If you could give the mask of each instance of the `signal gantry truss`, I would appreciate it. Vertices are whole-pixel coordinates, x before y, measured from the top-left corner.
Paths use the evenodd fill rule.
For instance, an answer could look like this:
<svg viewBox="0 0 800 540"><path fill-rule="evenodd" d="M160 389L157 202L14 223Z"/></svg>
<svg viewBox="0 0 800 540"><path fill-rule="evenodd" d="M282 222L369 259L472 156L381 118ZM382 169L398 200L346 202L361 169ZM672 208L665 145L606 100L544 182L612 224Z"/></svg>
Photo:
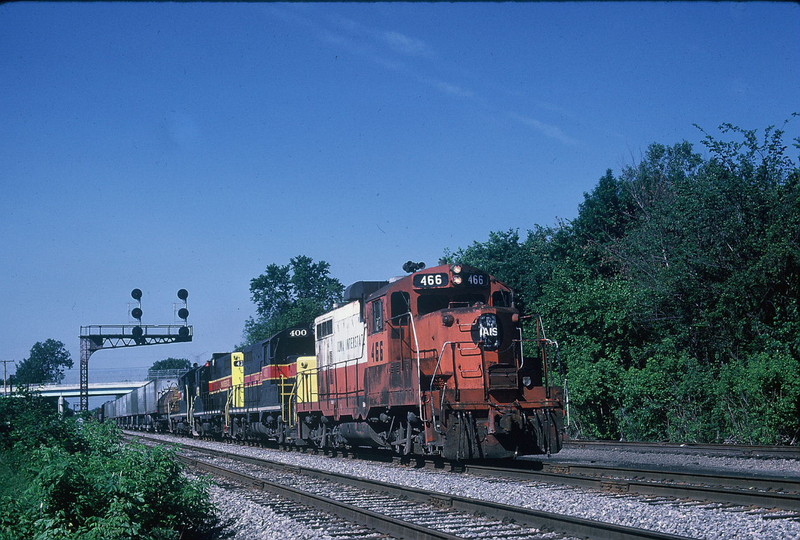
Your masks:
<svg viewBox="0 0 800 540"><path fill-rule="evenodd" d="M88 364L89 358L94 352L103 349L184 342L192 342L193 330L192 325L93 325L81 327L80 396L80 411L88 411Z"/></svg>

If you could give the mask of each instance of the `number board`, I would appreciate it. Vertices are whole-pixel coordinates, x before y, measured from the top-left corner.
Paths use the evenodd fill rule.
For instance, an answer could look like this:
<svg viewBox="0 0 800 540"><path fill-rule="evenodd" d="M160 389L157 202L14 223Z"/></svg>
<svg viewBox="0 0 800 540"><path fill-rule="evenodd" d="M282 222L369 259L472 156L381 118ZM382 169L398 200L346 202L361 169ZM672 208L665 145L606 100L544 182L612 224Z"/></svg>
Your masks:
<svg viewBox="0 0 800 540"><path fill-rule="evenodd" d="M479 273L473 274L463 274L463 283L467 285L479 287L488 287L490 283L489 276L485 274Z"/></svg>
<svg viewBox="0 0 800 540"><path fill-rule="evenodd" d="M413 278L413 284L415 288L436 288L447 287L449 284L449 276L445 273L431 273L427 274L415 274Z"/></svg>

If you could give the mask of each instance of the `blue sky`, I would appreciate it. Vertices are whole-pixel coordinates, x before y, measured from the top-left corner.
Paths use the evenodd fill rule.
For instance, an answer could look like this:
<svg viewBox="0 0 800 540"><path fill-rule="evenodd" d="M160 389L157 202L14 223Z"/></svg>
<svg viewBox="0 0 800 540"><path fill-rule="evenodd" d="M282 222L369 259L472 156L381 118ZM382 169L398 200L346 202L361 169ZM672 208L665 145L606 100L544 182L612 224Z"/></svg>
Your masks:
<svg viewBox="0 0 800 540"><path fill-rule="evenodd" d="M254 313L248 283L272 263L285 264L298 253L331 263L331 274L346 284L398 275L408 258L434 264L444 251L486 240L490 231L531 228L574 217L584 196L609 167L616 172L639 159L650 143L692 142L702 151L697 123L713 133L723 121L757 129L780 123L800 107L800 6L792 3L622 3L351 4L13 3L0 5L0 183L1 359L22 361L34 343L53 337L66 343L78 368L81 325L129 323L130 289L142 288L145 324L173 324L177 289L188 288L194 343L97 352L90 362L90 380L127 378L133 369L172 355L200 361L239 342L245 319ZM789 126L790 137L799 134L797 121Z"/></svg>

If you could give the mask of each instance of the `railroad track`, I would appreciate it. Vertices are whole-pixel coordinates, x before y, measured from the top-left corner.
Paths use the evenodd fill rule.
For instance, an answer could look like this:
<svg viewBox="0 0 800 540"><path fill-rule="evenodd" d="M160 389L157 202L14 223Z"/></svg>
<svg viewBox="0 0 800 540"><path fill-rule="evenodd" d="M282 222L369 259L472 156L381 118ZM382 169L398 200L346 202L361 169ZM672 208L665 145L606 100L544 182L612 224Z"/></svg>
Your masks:
<svg viewBox="0 0 800 540"><path fill-rule="evenodd" d="M253 489L265 490L313 509L323 510L364 527L398 538L433 539L487 538L547 539L568 538L678 540L686 537L559 514L539 511L405 486L399 486L353 476L239 455L230 452L177 444L185 451L196 455L182 457L189 465L224 477Z"/></svg>
<svg viewBox="0 0 800 540"><path fill-rule="evenodd" d="M740 475L649 469L579 463L531 462L515 462L511 465L464 464L463 472L493 477L502 477L577 486L608 492L638 494L643 496L673 498L677 500L707 501L733 505L753 506L768 509L778 509L790 512L782 517L800 519L800 478L795 477Z"/></svg>
<svg viewBox="0 0 800 540"><path fill-rule="evenodd" d="M593 449L605 451L623 451L643 453L665 453L694 455L778 459L800 460L800 447L796 446L729 445L717 444L700 444L688 443L684 444L607 441L568 440L564 442L563 449Z"/></svg>
<svg viewBox="0 0 800 540"><path fill-rule="evenodd" d="M418 458L412 461L383 452L365 449L352 455L367 459L381 461L392 461L433 468L448 468L455 471L496 478L503 478L574 486L619 494L636 494L645 497L657 497L662 502L667 499L699 501L719 503L728 506L751 506L766 509L779 509L789 513L774 514L783 518L800 520L800 477L784 475L730 474L719 472L694 472L684 469L678 470L665 468L657 469L588 463L557 461L518 460L514 461L459 463L445 462L435 457Z"/></svg>

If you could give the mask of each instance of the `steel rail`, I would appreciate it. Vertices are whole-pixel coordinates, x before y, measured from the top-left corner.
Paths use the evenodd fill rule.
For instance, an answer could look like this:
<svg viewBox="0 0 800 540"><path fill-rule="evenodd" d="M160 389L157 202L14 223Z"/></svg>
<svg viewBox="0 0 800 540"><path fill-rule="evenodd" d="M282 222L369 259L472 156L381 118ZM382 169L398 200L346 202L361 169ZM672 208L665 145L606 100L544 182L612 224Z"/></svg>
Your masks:
<svg viewBox="0 0 800 540"><path fill-rule="evenodd" d="M659 443L637 442L574 440L563 441L563 449L579 449L618 450L645 453L666 453L721 456L752 458L776 458L796 460L800 460L800 447L796 446L739 445L711 444L687 443Z"/></svg>
<svg viewBox="0 0 800 540"><path fill-rule="evenodd" d="M543 463L543 472L554 472L583 473L589 475L597 475L652 480L661 482L684 483L707 486L711 485L738 488L745 486L750 490L755 489L800 494L800 476L780 475L734 474L697 471L677 470L666 468L657 468L649 469L634 467L621 467L612 465L586 464L567 462L559 463Z"/></svg>
<svg viewBox="0 0 800 540"><path fill-rule="evenodd" d="M544 463L542 471L529 468L476 464L463 464L464 472L486 476L511 478L577 486L611 492L671 497L787 510L800 512L800 478L790 478L775 476L730 475L666 470L654 470L597 465L587 465L571 463Z"/></svg>
<svg viewBox="0 0 800 540"><path fill-rule="evenodd" d="M459 537L406 521L379 514L375 512L333 499L307 492L240 472L235 471L196 459L178 455L179 459L190 467L224 477L250 488L266 491L307 506L332 514L349 521L394 537L421 540L459 540Z"/></svg>
<svg viewBox="0 0 800 540"><path fill-rule="evenodd" d="M598 521L572 516L536 510L427 490L391 484L313 468L302 467L296 464L287 464L266 459L243 456L229 452L178 444L178 446L214 456L222 457L257 466L297 472L311 476L393 496L407 498L418 502L497 519L507 520L522 525L555 531L564 535L601 540L687 540L683 536ZM370 512L366 518L358 516L363 510L353 506L277 484L274 484L288 497L308 497L306 501L297 500L314 507L323 509L365 526L404 538L458 538L436 530L414 532L410 529L404 532L394 527L403 526L398 520ZM256 487L263 485L272 490L271 482L241 473L233 473L242 476L247 484ZM342 505L347 515L339 514L335 507ZM416 534L430 534L433 536L416 536ZM416 525L421 530L427 528ZM367 518L368 522L360 521Z"/></svg>

